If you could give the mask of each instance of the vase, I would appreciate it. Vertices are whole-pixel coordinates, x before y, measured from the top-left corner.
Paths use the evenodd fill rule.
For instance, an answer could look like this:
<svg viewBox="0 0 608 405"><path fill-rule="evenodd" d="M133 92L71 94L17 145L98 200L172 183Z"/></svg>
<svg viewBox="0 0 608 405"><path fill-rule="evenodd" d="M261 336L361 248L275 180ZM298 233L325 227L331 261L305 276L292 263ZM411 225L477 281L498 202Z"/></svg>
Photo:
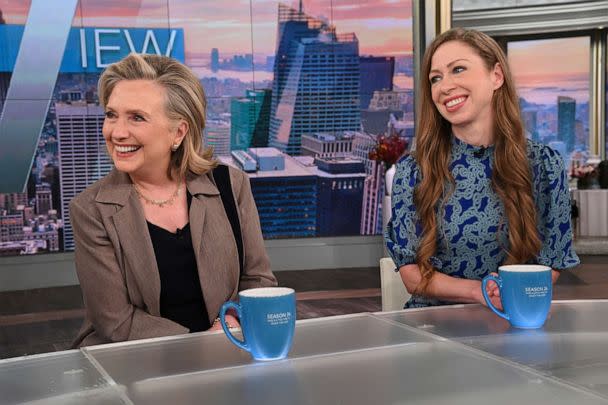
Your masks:
<svg viewBox="0 0 608 405"><path fill-rule="evenodd" d="M597 176L593 176L591 177L587 177L579 178L577 181L577 189L581 190L594 189L600 189L600 187L599 180Z"/></svg>
<svg viewBox="0 0 608 405"><path fill-rule="evenodd" d="M396 170L396 166L393 164L386 170L385 175L385 195L387 196L391 196L392 194L392 190L393 180Z"/></svg>

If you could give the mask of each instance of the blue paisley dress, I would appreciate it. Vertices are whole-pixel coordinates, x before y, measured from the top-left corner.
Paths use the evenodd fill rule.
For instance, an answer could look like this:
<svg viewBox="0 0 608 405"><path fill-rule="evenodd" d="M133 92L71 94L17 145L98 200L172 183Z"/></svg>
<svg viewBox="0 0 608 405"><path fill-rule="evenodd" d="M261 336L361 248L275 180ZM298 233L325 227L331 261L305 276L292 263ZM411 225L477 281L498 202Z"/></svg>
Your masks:
<svg viewBox="0 0 608 405"><path fill-rule="evenodd" d="M452 145L450 169L456 183L454 191L439 214L440 228L436 254L430 259L436 270L453 277L479 280L502 264L506 256L504 247L508 246L508 227L504 213L504 206L492 189L491 180L494 155L492 146L486 148L469 145L452 136ZM549 147L529 140L527 147L533 175L533 187L538 216L538 227L542 242L541 251L534 262L559 270L573 267L579 264L579 259L573 249L570 216L571 211L569 190L563 162L559 154ZM413 156L406 156L398 162L392 190L392 216L384 235L387 248L398 268L404 265L414 264L422 230L413 200L413 192L420 179L419 169ZM415 295L405 304L405 308L450 304L450 302Z"/></svg>

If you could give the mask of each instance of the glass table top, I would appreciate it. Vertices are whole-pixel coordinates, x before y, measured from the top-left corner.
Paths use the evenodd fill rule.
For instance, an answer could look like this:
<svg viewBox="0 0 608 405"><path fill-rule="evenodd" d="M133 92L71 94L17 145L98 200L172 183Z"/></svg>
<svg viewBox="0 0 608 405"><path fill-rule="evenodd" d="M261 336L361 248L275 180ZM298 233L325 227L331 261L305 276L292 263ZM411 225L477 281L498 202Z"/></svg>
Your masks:
<svg viewBox="0 0 608 405"><path fill-rule="evenodd" d="M31 404L175 404L204 403L231 404L237 403L258 404L280 403L301 404L385 404L518 403L585 404L608 403L608 323L603 319L608 307L608 300L554 302L548 322L539 330L523 330L511 328L508 323L480 305L463 305L386 313L361 314L297 321L293 347L287 359L273 362L256 362L245 352L232 345L222 332L209 332L97 346L82 349L0 361L0 404L26 403Z"/></svg>
<svg viewBox="0 0 608 405"><path fill-rule="evenodd" d="M62 352L0 360L0 404L83 404L124 404L129 402L121 391L105 373L97 368L81 351L73 350Z"/></svg>
<svg viewBox="0 0 608 405"><path fill-rule="evenodd" d="M553 303L549 317L542 328L529 330L510 327L507 321L495 315L488 309L480 305L460 305L434 309L412 310L389 313L376 313L381 318L400 323L465 344L488 353L534 368L545 375L558 378L593 391L608 398L608 323L605 319L608 308L608 300L594 300L592 301L557 301Z"/></svg>

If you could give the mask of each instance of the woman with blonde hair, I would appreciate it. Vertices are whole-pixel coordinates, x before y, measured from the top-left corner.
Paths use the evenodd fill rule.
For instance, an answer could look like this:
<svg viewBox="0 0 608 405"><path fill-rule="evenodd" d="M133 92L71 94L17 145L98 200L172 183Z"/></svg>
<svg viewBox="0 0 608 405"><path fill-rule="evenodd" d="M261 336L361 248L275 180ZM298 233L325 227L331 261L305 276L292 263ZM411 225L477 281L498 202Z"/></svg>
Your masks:
<svg viewBox="0 0 608 405"><path fill-rule="evenodd" d="M74 232L76 266L86 309L86 319L73 346L80 346L162 336L222 328L216 321L220 307L226 301L236 299L238 290L276 285L265 250L257 211L252 195L248 178L243 172L217 163L202 143L206 104L203 90L197 78L186 66L171 58L163 56L132 54L105 69L99 80L99 99L106 112L102 133L115 167L107 176L90 186L71 201L70 216ZM229 323L236 327L237 320L229 317Z"/></svg>
<svg viewBox="0 0 608 405"><path fill-rule="evenodd" d="M570 217L570 200L566 175L561 157L549 147L526 139L522 123L516 90L504 52L492 38L478 31L456 28L439 35L426 50L422 63L415 153L399 161L393 185L392 216L385 233L386 244L407 289L414 296L405 304L406 308L455 303L484 303L480 280L503 264L536 263L549 266L553 269L553 282L557 279L560 270L576 266L580 261L573 250ZM500 306L499 290L494 285L489 292L494 304Z"/></svg>

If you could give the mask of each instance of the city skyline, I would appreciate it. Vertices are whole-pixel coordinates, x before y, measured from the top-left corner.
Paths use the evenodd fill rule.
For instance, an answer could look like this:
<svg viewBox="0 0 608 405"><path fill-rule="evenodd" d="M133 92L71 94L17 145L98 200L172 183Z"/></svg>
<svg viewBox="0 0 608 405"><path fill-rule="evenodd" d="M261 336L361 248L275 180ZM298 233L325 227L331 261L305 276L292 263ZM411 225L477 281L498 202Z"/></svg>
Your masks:
<svg viewBox="0 0 608 405"><path fill-rule="evenodd" d="M394 130L402 136L413 137L413 82L411 46L406 34L394 53L383 54L383 47L374 45L374 37L366 32L377 33L385 29L353 28L365 23L372 27L385 19L380 12L369 7L381 3L411 11L411 1L379 0L353 4L346 0L334 1L334 8L329 8L327 1L304 0L304 13L331 27L327 32L340 35L354 33L358 51L349 51L340 58L350 58L348 63L361 69L373 60L390 58L392 66L385 63L382 76L372 80L368 69L366 86L356 85L354 75L349 85L342 84L337 93L348 91L353 93L343 101L352 99L355 110L341 112L340 117L350 115L358 117L359 127L336 128L335 135L321 127L310 126L309 122L318 122L318 113L310 114L300 108L289 114L279 114L279 119L288 121L305 118L304 123L282 136L276 130L274 138L284 140L274 145L294 156L284 156L289 165L288 171L250 174L257 202L267 207L260 213L265 219L265 236L272 237L331 235L332 226L340 226L343 232L352 232L352 225L342 212L337 212L336 221L331 222L332 203L331 190L336 190L336 197L353 201L360 197L362 204L355 219L360 234L374 234L380 229L384 165L372 164L367 155L377 135ZM203 42L208 49L206 56L191 64L199 48L188 48L195 32L188 19L201 21L192 10L193 2L180 2L181 9L172 1L138 1L139 8L125 11L122 2L109 0L107 9L101 10L87 1L82 1L83 17L78 17L84 26L157 28L160 23L184 30L186 62L198 75L209 98L207 127L204 136L206 141L213 143L224 161L233 149L246 149L248 145L265 147L264 142L254 145L252 139L273 139L262 134L254 135L254 128L269 128L261 119L270 120L270 111L261 113L261 106L251 102L255 96L247 97L248 91L263 91L284 108L297 100L279 99L275 91L284 87L275 81L275 73L288 70L274 69L277 44L277 15L279 2L275 0L257 0L250 14L248 0L237 3L248 7L232 14L235 30L225 38L215 39L208 35ZM547 72L539 71L521 58L531 52L549 59L551 53L542 53L546 44L541 41L522 41L514 44L509 55L512 65L527 65L522 68L513 68L523 107L527 109L527 125L533 138L549 143L564 153L586 146L588 130L588 77L585 97L582 77L588 75L588 64L568 63ZM58 239L71 248L71 234L66 201L50 203L48 199L49 186L55 200L59 191L67 200L87 185L71 186L68 194L64 178L67 169L73 169L68 162L59 162L57 150L59 135L72 135L72 129L59 134L54 122L61 118L73 121L68 110L61 111L56 115L57 104L52 101L32 175L27 195L0 195L0 219L11 225L5 229L29 239L29 246L45 248L36 237L48 236L48 246L56 247ZM332 161L344 158L343 148L339 154L332 153L319 159L302 155L299 144L300 136L318 136L327 146L351 139L347 158L362 162L354 165L362 171L342 175L328 174L320 167L347 168L353 163ZM94 86L97 78L95 74L62 74L58 80L54 98L75 104L97 101ZM273 207L271 198L277 187L306 199L309 215L299 229L290 229L288 223L279 224L275 221L288 217L289 203L283 207ZM339 79L343 83L346 76L316 65L292 64L294 71L310 67L313 77ZM292 86L304 86L298 91L316 101L319 82L296 80ZM98 107L94 107L81 122L86 128L88 120L95 120L91 135L101 144ZM266 35L266 46L271 52L254 52L257 47L251 45L251 31L256 39L257 32ZM307 191L300 193L298 186L285 183L296 173L305 173ZM18 23L18 9L27 14L27 8L19 7L6 14L5 0L0 5L8 24ZM312 45L326 46L337 39L312 37L301 44L303 50ZM558 107L558 96L572 98L567 111L560 114ZM172 21L164 20L160 4L173 5ZM239 47L231 54L231 35L241 36ZM386 89L386 72L391 72L395 89ZM264 64L264 69L256 68L256 72L247 70L247 63ZM210 10L222 7L198 3L197 10ZM61 192L58 185L51 185L53 178L58 182L60 166L62 171ZM314 59L326 52L313 51L311 47L308 54ZM98 150L93 147L90 152L99 156L91 160L103 162ZM20 232L16 214L23 218L24 231ZM280 2L297 9L298 1ZM102 176L110 167L105 166L93 176ZM242 22L249 27L246 33L236 26ZM216 65L211 67L211 56L215 47ZM558 126L567 125L568 130L559 135ZM576 48L574 55L565 59L581 59ZM246 141L244 145L231 145L237 139ZM220 24L224 22L217 13L215 23ZM45 210L50 211L35 218L34 214ZM409 25L405 25L411 37L411 13ZM326 121L336 122L342 119L337 116ZM584 41L565 43L580 46ZM348 176L348 180L334 180L341 176ZM386 19L388 28L395 21ZM401 26L392 35L402 33ZM370 93L361 98L361 90ZM188 15L180 21L180 13ZM365 11L365 18L356 18ZM15 213L18 204L24 207ZM241 14L246 14L249 21L244 20ZM317 201L317 206L312 207L312 201ZM185 26L175 25L178 20ZM220 36L222 30L213 33ZM258 15L267 17L253 19ZM240 126L232 128L238 122Z"/></svg>
<svg viewBox="0 0 608 405"><path fill-rule="evenodd" d="M185 30L186 63L190 66L209 65L211 49L220 44L226 57L244 54L267 56L274 54L277 29L277 11L279 2L297 8L298 0L279 1L275 0L235 0L232 7L226 7L222 2L202 2L198 0L141 0L130 3L134 5L128 8L122 0L106 0L99 2L81 0L73 21L73 26L96 27L136 27L148 28L179 27ZM327 0L303 0L304 11L334 25L340 25L342 32L360 32L361 54L382 56L399 55L408 55L412 53L412 0L369 0L353 4L353 0L335 0L332 8ZM11 2L0 4L6 24L25 24L30 1Z"/></svg>
<svg viewBox="0 0 608 405"><path fill-rule="evenodd" d="M381 77L360 88L358 71L361 59L383 60L382 51L370 46L367 53L360 50L366 47L354 32L341 28L341 22L359 18L357 13L378 2L349 5L339 1L329 14L319 9L321 1L304 1L306 13L323 26L322 30L311 30L307 39L300 46L310 47L311 55L335 57L334 68L317 70L318 75L324 83L335 83L329 87L320 86L307 80L299 79L288 85L303 86L305 102L314 104L322 92L326 94L326 104L333 105L334 100L351 106L335 117L348 113L351 123L343 128L335 125L320 126L298 134L290 156L283 157L289 163L287 170L250 174L254 196L259 207L263 233L268 238L280 237L348 235L358 234L360 226L361 207L353 212L340 209L341 201L352 207L362 206L364 192L375 196L384 191L376 185L373 189L363 188L368 164L367 150L376 136L362 133L359 109L366 109L368 105L360 105L360 91L368 92L365 99L374 113L383 112L375 96L376 91L391 91L393 77L400 74L395 90L400 91L413 85L411 51L402 46L408 41L401 41L400 49L384 57L390 58L393 68L384 70ZM29 217L49 206L49 187L39 172L51 170L62 183L52 194L61 196L52 217L39 216L38 221L51 224L54 230L52 243L68 250L73 249L73 237L67 208L71 198L111 169L101 134L101 110L97 103L94 83L99 75L87 74L60 74L47 119L50 123L41 133L41 142L30 182L35 185L29 194L2 195L4 203L0 205L0 217L6 225L1 228L14 239L26 234L20 231L26 211ZM269 144L270 99L279 82L275 80L277 74L282 75L276 67L276 25L280 11L279 1L267 1L264 10L253 10L243 22L256 36L258 19L253 18L254 14L270 14L266 21L273 32L265 54L257 62L253 45L247 45L248 35L237 29L230 33L240 38L239 48L230 56L229 35L216 40L207 37L209 65L189 64L199 76L209 99L204 139L214 145L219 158L226 159L232 150L257 146L251 153L256 154ZM138 9L121 13L121 4L112 0L96 16L83 0L75 24L92 28L119 27L126 29L154 28L157 33L164 18L157 1L140 1ZM347 129L352 132L351 137L366 139L357 150L357 157L341 157L337 160L331 155L320 158L302 156L298 143L301 135L318 131L341 131ZM184 32L185 63L198 50L187 47L194 31L185 18L182 25L173 25L178 19L174 18L166 25ZM393 94L397 116L401 119L413 100L411 92ZM318 117L317 106L308 112L298 109L292 118L314 122ZM390 114L379 114L375 118L382 134L386 129ZM388 22L386 27L369 28L369 32L396 31L392 35L407 37L393 27ZM352 39L343 54L334 54L333 44L344 44L345 35ZM9 24L25 23L14 18L18 13L3 8ZM380 208L375 197L367 209L377 219ZM47 141L59 143L60 148L54 154L45 152ZM377 25L382 15L370 13L367 22L370 27ZM411 1L391 2L400 9L411 8ZM306 212L301 219L294 198L304 204ZM274 197L280 188L291 197L274 201ZM290 102L289 97L276 100L275 105L288 106ZM258 75L254 81L253 68L248 72L248 64L258 66ZM375 233L379 226L372 223L367 232ZM349 76L347 88L338 84ZM366 74L374 75L373 67L367 66ZM41 238L46 228L37 229ZM180 2L182 8L192 4L188 2ZM286 2L284 10L294 3ZM338 21L336 17L341 14L344 18ZM348 95L342 94L348 88Z"/></svg>
<svg viewBox="0 0 608 405"><path fill-rule="evenodd" d="M567 95L576 99L578 103L589 102L590 37L580 37L517 41L508 41L508 58L518 90L520 96L531 102L539 104L556 104L556 95Z"/></svg>

